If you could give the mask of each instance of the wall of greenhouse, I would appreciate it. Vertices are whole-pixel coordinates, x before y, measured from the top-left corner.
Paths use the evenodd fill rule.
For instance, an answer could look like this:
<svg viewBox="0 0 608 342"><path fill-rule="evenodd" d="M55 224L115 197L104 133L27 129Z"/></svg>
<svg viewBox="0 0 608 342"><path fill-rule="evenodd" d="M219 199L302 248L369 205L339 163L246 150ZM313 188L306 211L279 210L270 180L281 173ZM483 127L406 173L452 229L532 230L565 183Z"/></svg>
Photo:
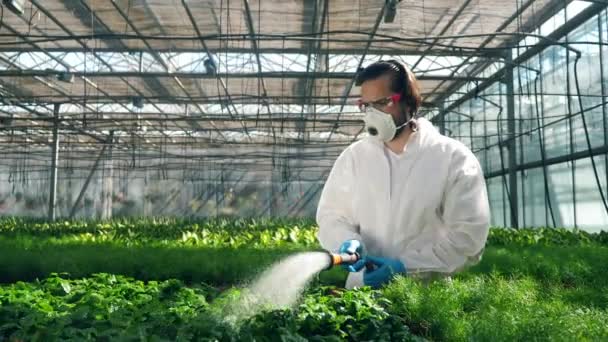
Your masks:
<svg viewBox="0 0 608 342"><path fill-rule="evenodd" d="M486 174L492 213L492 224L498 226L541 226L576 227L590 231L605 229L608 225L608 216L604 201L608 190L607 130L608 50L608 13L605 10L570 33L561 40L581 52L580 60L576 64L576 53L558 45L550 46L523 63L513 66L516 179L517 188L515 200L511 201L509 162L508 91L506 84L499 81L445 116L446 133L466 143L477 154ZM574 15L567 8L540 28L536 34L546 34ZM514 203L517 202L517 223L511 215ZM525 48L513 49L513 58L517 57Z"/></svg>
<svg viewBox="0 0 608 342"><path fill-rule="evenodd" d="M512 89L499 80L472 98L447 112L442 125L446 134L463 142L475 152L486 174L493 225L515 227L576 227L595 232L608 226L608 210L606 204L608 193L608 63L608 12L604 10L559 40L569 45L551 45L523 61L511 65L498 58L495 65L482 72L482 77L490 77L503 66L512 69ZM142 168L131 165L128 157L105 158L93 175L86 192L74 209L74 217L105 218L123 216L293 216L314 216L324 179L338 151L333 150L322 162L311 160L309 165L298 165L298 159L290 160L291 169L278 165L254 172L246 168L221 168L211 162L207 165L164 170L153 167L164 164L163 160L148 160L148 166ZM37 160L34 151L25 151L20 159L4 159L0 169L0 215L46 217L48 209L50 160ZM61 151L57 190L57 217L68 217L92 168L92 162L76 169L65 160L66 151ZM534 32L540 36L546 36L574 17L581 9L568 6ZM521 41L521 46L510 51L510 58L516 59L543 39L530 36ZM447 99L445 106L475 88L478 84L470 82ZM307 175L306 169L317 167ZM580 59L572 48L581 52Z"/></svg>
<svg viewBox="0 0 608 342"><path fill-rule="evenodd" d="M213 216L238 217L281 216L310 217L315 215L317 202L323 185L315 169L290 171L284 164L278 164L266 170L229 167L223 168L214 163L190 163L185 160L173 161L179 166L170 167L166 160L154 159L142 161L135 159L136 166L121 158L104 157L96 169L89 162L77 163L78 157L71 156L59 164L58 171L56 217L69 218L73 209L75 218L108 219L114 217L137 216L209 217ZM37 160L35 151L31 151L20 160L3 159L8 165L0 165L0 216L17 216L46 218L48 214L51 168L50 161ZM77 200L92 170L94 170L89 183L81 199Z"/></svg>

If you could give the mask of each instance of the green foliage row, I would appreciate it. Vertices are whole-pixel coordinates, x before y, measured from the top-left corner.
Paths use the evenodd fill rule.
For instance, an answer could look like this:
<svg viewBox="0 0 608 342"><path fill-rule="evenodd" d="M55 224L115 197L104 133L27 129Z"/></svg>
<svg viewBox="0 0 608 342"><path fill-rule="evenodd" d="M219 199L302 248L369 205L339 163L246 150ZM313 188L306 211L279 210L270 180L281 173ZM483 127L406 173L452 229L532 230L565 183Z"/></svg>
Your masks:
<svg viewBox="0 0 608 342"><path fill-rule="evenodd" d="M107 221L65 221L49 222L18 218L0 218L0 235L11 236L30 235L44 237L56 237L75 236L81 240L103 241L116 240L132 245L150 240L178 240L186 244L215 247L232 247L239 248L244 246L264 248L296 244L308 247L317 245L317 234L318 228L314 220L306 219L272 218L248 219L218 219L194 220L167 218L121 219ZM524 246L537 245L586 245L597 244L608 245L608 230L597 233L590 233L580 230L571 230L563 228L527 228L523 229L501 228L491 228L487 245L503 246L516 244Z"/></svg>
<svg viewBox="0 0 608 342"><path fill-rule="evenodd" d="M9 219L0 222L0 282L14 283L0 286L0 340L177 340L266 341L414 340L419 336L432 340L514 340L589 341L608 340L608 247L604 246L603 235L557 229L492 229L486 249L479 264L455 276L452 281L438 281L427 286L407 277L396 281L380 291L365 289L352 291L316 286L320 284L343 284L346 273L339 268L321 274L297 308L267 311L245 319L237 327L225 321L222 309L229 293L239 295L238 287L275 261L295 252L317 249L316 228L311 221L245 220L186 221L164 220L132 220L105 222L49 223ZM210 286L237 286L236 290L225 292ZM69 272L59 276L52 272Z"/></svg>
<svg viewBox="0 0 608 342"><path fill-rule="evenodd" d="M114 241L123 243L129 246L162 242L172 245L176 242L181 245L239 248L243 247L266 248L282 247L288 245L311 246L317 245L317 230L310 220L302 219L239 219L235 220L221 219L215 219L195 221L172 219L124 219L105 222L83 221L46 222L16 218L0 220L0 235L18 237L22 236L51 237L66 239L71 239L76 242L97 242Z"/></svg>
<svg viewBox="0 0 608 342"><path fill-rule="evenodd" d="M603 341L608 340L608 312L607 308L608 296L604 290L585 287L567 289L560 284L551 284L540 282L530 277L509 278L492 274L483 274L475 277L457 278L450 281L438 281L425 286L408 278L401 278L383 290L384 297L392 303L388 312L404 319L411 332L419 336L438 341ZM588 296L601 298L602 303L598 304L587 299Z"/></svg>
<svg viewBox="0 0 608 342"><path fill-rule="evenodd" d="M488 237L487 245L498 245L502 246L511 245L524 245L528 246L533 245L586 245L597 244L608 245L608 230L604 230L598 233L591 233L581 230L574 230L562 228L553 228L544 227L540 228L525 228L521 229L507 228L492 228Z"/></svg>
<svg viewBox="0 0 608 342"><path fill-rule="evenodd" d="M80 234L89 233L93 234L116 233L120 236L130 236L137 235L142 237L162 239L175 239L180 238L184 232L200 233L206 231L213 232L226 231L230 233L236 233L298 229L309 230L316 227L314 220L305 218L272 218L268 217L258 218L219 218L197 219L186 219L162 217L156 218L123 218L106 221L82 220L67 221L61 220L50 222L44 220L12 217L0 218L0 233L7 234L30 234L44 236L61 236L69 234Z"/></svg>
<svg viewBox="0 0 608 342"><path fill-rule="evenodd" d="M580 304L579 298L587 295L586 289L563 292L560 285L545 284L529 277L511 278L493 274L439 281L426 285L406 277L401 277L381 290L360 289L348 291L332 287L316 287L309 289L297 307L262 311L235 324L224 319L228 302L239 299L241 291L237 288L222 293L204 284L188 287L176 280L144 282L108 274L96 274L89 278L71 280L56 274L38 282L0 286L0 339L37 341L60 340L138 340L163 341L188 340L211 341L397 341L425 340L476 341L598 341L608 339L608 313L606 307Z"/></svg>
<svg viewBox="0 0 608 342"><path fill-rule="evenodd" d="M214 248L195 246L185 246L178 242L161 242L129 246L117 241L74 241L70 238L8 237L0 237L0 282L28 281L43 278L54 272L68 272L74 277L83 277L102 272L126 275L143 280L166 279L176 278L188 282L205 282L217 285L232 285L251 278L274 262L290 254L314 249L295 246L286 246L274 248ZM481 262L457 276L462 277L474 277L485 274L495 273L508 277L528 276L546 284L560 284L567 288L587 286L608 291L608 248L603 246L545 246L541 245L527 246L488 246L484 252ZM330 272L321 273L324 284L343 284L346 273L334 267Z"/></svg>
<svg viewBox="0 0 608 342"><path fill-rule="evenodd" d="M85 279L70 280L55 274L42 281L34 283L18 283L0 288L0 339L37 341L64 340L126 341L135 340L158 341L278 341L333 341L356 340L403 341L415 340L401 319L388 313L389 302L379 297L379 293L367 290L340 293L328 292L321 288L309 294L298 308L269 311L264 311L235 323L225 320L226 308L230 300L238 300L240 291L230 291L228 296L214 298L217 294L206 286L186 287L177 280L144 282L108 274L97 274Z"/></svg>
<svg viewBox="0 0 608 342"><path fill-rule="evenodd" d="M509 278L532 277L536 280L545 284L559 285L565 288L590 287L598 291L608 290L608 248L603 246L519 246L515 246L487 247L480 263L457 275L462 278L472 278L480 275L495 273Z"/></svg>
<svg viewBox="0 0 608 342"><path fill-rule="evenodd" d="M127 244L122 241L83 240L77 237L35 237L29 236L7 237L0 236L0 282L27 281L45 277L54 272L67 272L76 277L84 277L94 273L102 272L126 275L144 280L177 278L188 282L205 281L218 285L232 284L251 277L276 260L303 249L296 246L286 246L274 248L242 248L191 246L179 241L147 241L147 243Z"/></svg>

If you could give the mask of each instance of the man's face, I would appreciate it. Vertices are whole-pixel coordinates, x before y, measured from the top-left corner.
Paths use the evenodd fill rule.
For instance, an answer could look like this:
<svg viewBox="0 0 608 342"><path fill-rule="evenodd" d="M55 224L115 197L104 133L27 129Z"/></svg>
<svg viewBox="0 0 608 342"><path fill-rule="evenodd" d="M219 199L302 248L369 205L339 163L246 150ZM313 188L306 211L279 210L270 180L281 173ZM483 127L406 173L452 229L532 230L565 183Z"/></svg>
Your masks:
<svg viewBox="0 0 608 342"><path fill-rule="evenodd" d="M387 76L382 76L376 79L364 81L361 85L361 100L362 102L371 104L378 100L382 100L389 97L394 94L390 88L390 76L386 75ZM388 104L380 105L376 104L374 107L383 112L391 115L397 126L405 123L405 118L402 114L401 104L388 101Z"/></svg>

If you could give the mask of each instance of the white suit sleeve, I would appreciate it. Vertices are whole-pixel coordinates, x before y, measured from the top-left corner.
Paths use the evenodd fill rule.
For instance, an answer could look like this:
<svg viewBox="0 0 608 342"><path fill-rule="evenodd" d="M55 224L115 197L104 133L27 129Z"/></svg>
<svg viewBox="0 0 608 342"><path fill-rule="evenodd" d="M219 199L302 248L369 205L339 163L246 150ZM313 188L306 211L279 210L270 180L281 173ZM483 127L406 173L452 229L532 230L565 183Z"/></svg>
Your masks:
<svg viewBox="0 0 608 342"><path fill-rule="evenodd" d="M412 248L404 251L403 261L409 273L421 273L428 272L451 273L458 271L479 261L483 252L489 231L490 219L490 213L486 186L484 176L479 162L471 152L459 150L453 155L450 165L450 170L443 202L442 219L438 220L432 239L421 239L427 243L417 244Z"/></svg>
<svg viewBox="0 0 608 342"><path fill-rule="evenodd" d="M349 148L341 153L335 162L324 186L319 203L316 216L317 223L319 227L318 238L322 247L327 250L333 251L337 251L342 243L346 240L351 239L360 239L358 224L356 224L353 213L352 204L354 184L354 166L351 154Z"/></svg>

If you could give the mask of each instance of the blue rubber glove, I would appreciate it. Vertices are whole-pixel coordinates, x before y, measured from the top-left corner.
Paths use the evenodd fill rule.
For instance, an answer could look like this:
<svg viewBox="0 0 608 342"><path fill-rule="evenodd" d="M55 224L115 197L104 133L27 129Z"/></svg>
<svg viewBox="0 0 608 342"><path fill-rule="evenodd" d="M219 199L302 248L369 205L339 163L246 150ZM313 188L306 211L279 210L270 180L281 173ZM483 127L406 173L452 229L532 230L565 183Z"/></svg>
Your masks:
<svg viewBox="0 0 608 342"><path fill-rule="evenodd" d="M387 283L397 274L406 274L407 272L405 266L401 261L394 259L383 258L371 256L366 256L366 262L374 265L373 269L366 268L364 275L364 284L373 288L378 288Z"/></svg>
<svg viewBox="0 0 608 342"><path fill-rule="evenodd" d="M365 247L363 243L358 240L353 239L343 242L339 249L340 254L346 253L347 254L353 254L358 253L362 258L353 264L341 264L342 268L350 272L359 272L365 265Z"/></svg>

